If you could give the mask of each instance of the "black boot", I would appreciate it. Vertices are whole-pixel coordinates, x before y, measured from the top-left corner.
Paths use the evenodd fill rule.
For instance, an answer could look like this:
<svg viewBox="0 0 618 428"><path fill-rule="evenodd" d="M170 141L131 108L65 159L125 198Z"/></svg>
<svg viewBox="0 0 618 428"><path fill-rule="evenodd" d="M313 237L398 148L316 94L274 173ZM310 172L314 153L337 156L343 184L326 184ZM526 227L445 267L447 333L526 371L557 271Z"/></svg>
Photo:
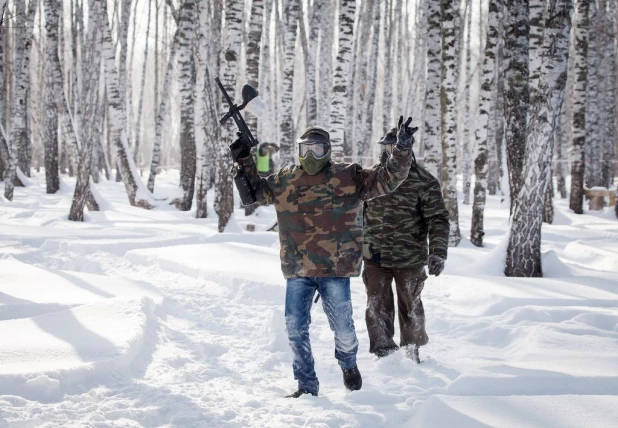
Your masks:
<svg viewBox="0 0 618 428"><path fill-rule="evenodd" d="M417 345L413 344L405 345L406 357L411 359L414 361L418 364L420 364L419 348Z"/></svg>
<svg viewBox="0 0 618 428"><path fill-rule="evenodd" d="M396 346L385 347L377 349L374 354L379 358L382 358L387 356L393 353L399 349L399 347L395 345Z"/></svg>
<svg viewBox="0 0 618 428"><path fill-rule="evenodd" d="M304 389L299 389L293 393L286 396L284 397L287 398L297 398L305 394L311 394L312 396L316 396L319 394L311 392L303 390Z"/></svg>
<svg viewBox="0 0 618 428"><path fill-rule="evenodd" d="M362 378L357 366L356 364L353 368L349 369L342 369L343 375L344 384L348 390L354 391L356 390L360 390L362 385Z"/></svg>

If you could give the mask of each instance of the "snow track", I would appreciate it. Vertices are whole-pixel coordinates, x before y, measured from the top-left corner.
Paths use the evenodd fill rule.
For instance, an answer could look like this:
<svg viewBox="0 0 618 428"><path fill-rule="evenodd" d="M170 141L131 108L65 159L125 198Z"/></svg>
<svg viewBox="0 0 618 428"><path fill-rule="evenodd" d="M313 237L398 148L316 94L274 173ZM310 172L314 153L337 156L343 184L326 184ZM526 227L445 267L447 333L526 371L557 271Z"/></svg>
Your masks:
<svg viewBox="0 0 618 428"><path fill-rule="evenodd" d="M601 213L585 223L558 204L558 225L544 228L544 267L547 279L506 279L497 272L509 209L490 199L486 250L473 248L466 240L450 253L445 274L428 280L423 294L431 343L421 349L422 364L416 365L399 352L378 361L370 355L364 318L365 294L361 279L352 279L354 317L360 344L358 363L364 379L363 390L352 393L345 391L334 355L333 337L320 304L313 306L311 335L321 395L291 401L281 397L295 389L283 313L285 286L279 269L278 240L273 232L216 234L216 219L195 220L192 213L162 210L148 211L127 207L121 184L104 183L98 187L110 204L110 210L88 214L89 221L79 225L64 220L72 194L44 195L37 176L31 188L17 189L14 203L0 202L0 427L90 427L351 426L478 427L483 426L610 427L618 417L618 291L615 272L618 261L615 221ZM259 231L272 220L272 211L260 209L252 219ZM238 231L248 221L237 211ZM162 184L162 192L173 192L175 186ZM462 231L470 228L464 216Z"/></svg>

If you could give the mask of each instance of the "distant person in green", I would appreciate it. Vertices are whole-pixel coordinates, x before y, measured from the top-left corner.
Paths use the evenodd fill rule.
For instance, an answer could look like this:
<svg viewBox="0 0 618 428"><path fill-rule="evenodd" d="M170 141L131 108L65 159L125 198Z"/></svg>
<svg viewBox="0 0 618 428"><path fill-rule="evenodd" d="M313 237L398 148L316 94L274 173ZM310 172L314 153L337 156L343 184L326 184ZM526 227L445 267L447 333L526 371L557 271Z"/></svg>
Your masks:
<svg viewBox="0 0 618 428"><path fill-rule="evenodd" d="M256 152L256 163L258 174L263 177L269 176L274 173L274 166L273 155L279 151L279 146L273 143L260 143Z"/></svg>
<svg viewBox="0 0 618 428"><path fill-rule="evenodd" d="M428 265L428 274L437 276L442 272L447 255L449 228L448 212L445 207L439 181L413 159L407 177L393 193L364 202L364 237L363 250L364 268L362 276L366 287L367 298L366 321L370 342L370 352L379 357L385 357L401 347L406 349L406 356L419 363L418 347L429 343L425 327L425 316L421 295L427 275L423 266ZM397 130L393 128L379 142L381 149L381 165L388 160L397 141ZM394 327L395 307L392 284L395 279L400 335L399 347L394 340Z"/></svg>

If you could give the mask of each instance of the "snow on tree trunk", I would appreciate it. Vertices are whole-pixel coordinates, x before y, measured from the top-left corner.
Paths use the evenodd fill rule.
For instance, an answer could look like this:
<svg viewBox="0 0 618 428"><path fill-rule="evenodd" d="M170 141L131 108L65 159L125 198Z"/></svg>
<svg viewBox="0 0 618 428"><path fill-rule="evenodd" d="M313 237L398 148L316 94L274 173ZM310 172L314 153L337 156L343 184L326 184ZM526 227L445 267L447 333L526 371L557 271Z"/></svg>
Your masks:
<svg viewBox="0 0 618 428"><path fill-rule="evenodd" d="M332 158L335 160L341 160L344 154L343 150L346 126L347 126L349 102L348 95L348 75L352 57L354 21L356 6L356 0L341 0L339 4L339 17L338 50L334 74L331 101L330 130L330 135L332 151Z"/></svg>
<svg viewBox="0 0 618 428"><path fill-rule="evenodd" d="M525 157L522 174L522 184L518 194L512 195L512 212L506 260L505 275L523 277L542 277L541 244L541 233L547 188L551 177L551 164L554 140L551 136L555 115L559 114L566 82L567 64L569 48L570 17L572 6L571 0L557 0L550 3L547 12L547 19L534 20L530 22L545 28L540 47L533 51L532 63L541 62L541 68L534 78L537 82L532 85L534 94L531 100L529 125L526 135ZM531 0L531 4L543 5L545 0Z"/></svg>
<svg viewBox="0 0 618 428"><path fill-rule="evenodd" d="M494 143L494 122L491 115L495 108L495 101L494 92L496 72L496 55L499 38L498 22L501 0L490 0L488 10L487 40L485 46L481 82L479 105L476 115L475 133L477 148L474 162L475 168L475 182L471 224L471 241L474 245L479 247L483 246L484 226L484 211L486 200L486 196L488 165L488 146Z"/></svg>
<svg viewBox="0 0 618 428"><path fill-rule="evenodd" d="M15 56L15 60L17 64L15 71L15 80L14 91L12 95L9 142L9 157L5 180L5 191L4 195L8 200L12 200L20 151L25 151L28 143L26 107L26 98L30 83L29 75L30 65L30 56L32 49L32 42L34 23L34 19L38 3L39 2L35 1L31 3L28 15L23 22L26 27L23 35L20 36L22 43L16 43ZM18 0L17 5L22 4Z"/></svg>
<svg viewBox="0 0 618 428"><path fill-rule="evenodd" d="M331 95L333 87L333 54L336 2L330 1L326 1L322 9L323 11L320 17L321 25L320 32L319 59L318 63L319 73L319 88L318 86L319 95L317 100L318 104L318 117L317 122L323 126L328 127L331 111ZM322 2L325 0L318 0Z"/></svg>
<svg viewBox="0 0 618 428"><path fill-rule="evenodd" d="M576 77L572 100L573 110L571 159L571 187L569 208L577 214L583 214L583 196L585 163L584 150L586 143L586 96L588 75L587 62L588 54L589 0L577 0L573 19L575 23L575 34L574 65Z"/></svg>
<svg viewBox="0 0 618 428"><path fill-rule="evenodd" d="M215 175L215 201L214 208L219 217L218 224L219 233L224 231L233 213L233 191L231 169L233 161L228 147L235 138L235 123L230 119L221 129L221 136L216 148L217 160ZM240 53L242 34L243 3L233 0L227 0L225 10L225 28L222 45L221 70L221 81L232 100L236 100L235 91L240 62ZM218 97L221 107L221 112L228 111L230 107L219 93ZM290 117L291 121L291 92L290 95Z"/></svg>
<svg viewBox="0 0 618 428"><path fill-rule="evenodd" d="M111 36L106 2L101 2L101 11L99 21L102 28L102 59L105 71L105 83L107 94L109 113L110 136L116 150L116 159L129 200L131 205L149 209L153 206L149 202L151 195L141 182L132 157L129 152L125 129L123 127L126 122L125 117L126 111L123 106L118 87L118 77L116 69L114 47Z"/></svg>
<svg viewBox="0 0 618 428"><path fill-rule="evenodd" d="M504 110L506 126L505 133L510 193L512 197L518 196L523 180L522 175L526 138L527 117L529 109L529 58L528 54L529 44L528 0L506 0L506 26L504 34L505 51L505 91Z"/></svg>
<svg viewBox="0 0 618 428"><path fill-rule="evenodd" d="M187 211L191 209L194 192L196 169L196 149L194 129L194 102L195 68L193 51L194 25L196 16L195 3L191 1L185 1L178 12L179 47L178 54L179 75L178 77L180 101L180 140L181 158L180 187L182 191L182 197L173 202L179 210Z"/></svg>
<svg viewBox="0 0 618 428"><path fill-rule="evenodd" d="M425 100L425 124L423 137L424 153L424 160L423 165L430 173L440 181L442 181L441 172L442 159L441 140L440 90L441 86L441 27L440 2L433 0L425 0L425 7L427 19L427 82Z"/></svg>
<svg viewBox="0 0 618 428"><path fill-rule="evenodd" d="M166 72L155 123L155 132L149 177L147 183L147 187L150 192L154 192L154 186L160 160L161 154L161 146L163 138L163 126L170 100L170 95L174 63L178 46L179 33L177 30L171 47Z"/></svg>
<svg viewBox="0 0 618 428"><path fill-rule="evenodd" d="M442 70L440 96L441 118L442 129L441 139L444 161L443 159L442 175L443 181L442 188L446 207L449 213L450 228L449 239L449 246L457 246L461 239L459 225L457 194L456 184L457 180L456 170L457 160L457 130L456 107L457 99L456 95L458 58L456 54L456 46L457 42L454 23L454 16L458 11L457 3L453 0L441 0L442 24Z"/></svg>
<svg viewBox="0 0 618 428"><path fill-rule="evenodd" d="M99 139L97 121L99 114L99 102L98 98L99 88L99 79L101 68L101 53L100 32L97 26L89 25L88 38L88 48L84 55L84 80L81 87L84 92L84 120L82 132L83 137L79 160L75 190L68 220L77 221L83 221L83 210L89 196L93 199L90 190L90 170L92 162L92 152L95 140ZM97 16L101 14L98 12L99 4L94 0L89 0L89 22L94 23Z"/></svg>
<svg viewBox="0 0 618 428"><path fill-rule="evenodd" d="M601 185L601 170L600 166L601 154L601 145L599 129L599 105L602 104L598 77L599 67L599 58L601 53L598 49L598 39L603 39L603 35L599 25L602 14L597 11L596 1L590 2L589 17L588 70L587 77L588 77L586 95L587 95L586 108L586 136L585 159L586 164L585 173L585 185L590 188Z"/></svg>
<svg viewBox="0 0 618 428"><path fill-rule="evenodd" d="M151 19L152 1L149 0L148 9L148 15L146 27L146 39L144 45L143 59L140 89L140 96L138 106L137 122L135 126L135 141L133 153L133 157L136 164L138 163L141 136L142 132L143 109L144 93L148 60L149 44L149 39Z"/></svg>

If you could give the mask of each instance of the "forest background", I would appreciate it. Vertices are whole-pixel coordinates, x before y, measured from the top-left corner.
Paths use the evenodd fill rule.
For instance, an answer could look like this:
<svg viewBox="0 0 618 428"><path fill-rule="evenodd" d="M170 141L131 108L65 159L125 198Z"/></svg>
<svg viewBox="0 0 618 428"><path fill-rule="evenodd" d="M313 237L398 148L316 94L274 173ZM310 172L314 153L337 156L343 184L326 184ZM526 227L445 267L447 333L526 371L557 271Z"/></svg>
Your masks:
<svg viewBox="0 0 618 428"><path fill-rule="evenodd" d="M501 194L512 209L505 268L507 276L541 276L541 222L553 222L552 197L569 198L571 210L582 215L585 189L615 189L617 141L616 0L491 0L281 1L134 0L3 0L0 33L0 179L4 180L4 198L8 204L33 171L45 170L47 193L57 192L61 174L78 176L69 219L83 220L84 205L95 211L102 204L95 185L101 180L123 181L131 205L147 209L169 203L184 211L194 208L198 218L218 215L220 232L224 231L233 213L232 161L227 146L236 137L233 123L221 126L218 121L228 108L213 82L218 75L233 99L238 100L241 86L247 81L257 88L270 109L260 120L246 115L249 126L260 141L279 144L279 167L295 162L297 137L307 125L319 124L330 130L335 161L359 162L367 168L377 161L377 139L395 124L399 115L411 115L418 130L415 157L441 181L451 223L450 245L456 246L465 233L476 246L483 246L483 220L486 194ZM156 175L163 168L180 168L178 195L165 200L155 197ZM460 204L472 206L471 231L459 229ZM214 214L207 211L206 194L213 187L215 194ZM458 202L457 180L463 180L463 198Z"/></svg>

